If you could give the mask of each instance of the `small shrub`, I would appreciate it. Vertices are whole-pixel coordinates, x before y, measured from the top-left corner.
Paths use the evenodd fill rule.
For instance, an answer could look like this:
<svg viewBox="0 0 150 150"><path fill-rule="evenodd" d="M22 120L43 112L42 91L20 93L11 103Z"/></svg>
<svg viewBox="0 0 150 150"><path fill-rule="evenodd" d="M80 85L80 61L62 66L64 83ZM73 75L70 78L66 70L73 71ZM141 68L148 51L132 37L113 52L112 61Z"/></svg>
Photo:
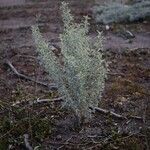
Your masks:
<svg viewBox="0 0 150 150"><path fill-rule="evenodd" d="M37 51L39 52L40 56L45 68L57 84L58 86L58 91L60 95L65 96L64 106L71 108L79 118L90 118L89 107L94 107L98 106L98 101L101 96L102 92L104 88L104 83L106 76L107 71L105 66L106 64L102 57L102 53L100 52L103 48L102 42L103 38L102 34L99 31L96 39L92 44L91 37L87 36L89 28L88 17L85 17L84 21L78 24L74 22L74 19L70 12L69 7L68 9L68 4L63 2L61 8L64 25L64 29L62 34L60 34L61 46L61 51L63 58L63 65L61 65L60 61L51 49L46 41L42 36L37 26L32 27L33 36L37 47Z"/></svg>
<svg viewBox="0 0 150 150"><path fill-rule="evenodd" d="M146 19L150 19L150 1L148 0L142 0L144 1L137 2L132 5L128 5L117 3L106 4L101 6L95 6L93 9L93 11L94 17L97 23L109 24L112 23L128 22L132 22Z"/></svg>

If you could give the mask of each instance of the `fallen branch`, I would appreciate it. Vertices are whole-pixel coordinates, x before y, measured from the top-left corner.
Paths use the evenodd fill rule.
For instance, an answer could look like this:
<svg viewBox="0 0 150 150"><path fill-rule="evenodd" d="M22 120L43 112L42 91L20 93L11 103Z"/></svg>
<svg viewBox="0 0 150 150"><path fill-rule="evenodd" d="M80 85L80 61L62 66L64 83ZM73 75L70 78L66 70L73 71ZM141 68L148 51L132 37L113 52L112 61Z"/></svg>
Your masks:
<svg viewBox="0 0 150 150"><path fill-rule="evenodd" d="M59 98L47 99L42 99L32 100L34 101L30 100L26 101L27 100L22 101L18 101L12 104L11 106L13 107L17 105L19 105L25 102L25 103L29 103L29 105L34 104L48 102L52 102L50 103L55 102L59 102L63 101L63 98L65 97L57 97Z"/></svg>
<svg viewBox="0 0 150 150"><path fill-rule="evenodd" d="M58 102L63 101L63 98L65 97L57 97L59 98L47 99L38 99L34 101L33 102L33 103L37 103L48 102Z"/></svg>
<svg viewBox="0 0 150 150"><path fill-rule="evenodd" d="M48 87L48 89L56 89L57 87L54 83L48 84L34 79L23 74L19 73L9 60L7 60L6 63L11 69L14 73L15 75L20 77L20 78L34 82L43 86Z"/></svg>
<svg viewBox="0 0 150 150"><path fill-rule="evenodd" d="M120 119L125 119L127 118L121 115L108 110L97 107L92 108L91 106L90 109L91 109L98 112L108 115L109 114L114 117Z"/></svg>
<svg viewBox="0 0 150 150"><path fill-rule="evenodd" d="M131 116L133 115L129 116L130 117L128 118L135 119L143 121L143 118L138 116Z"/></svg>
<svg viewBox="0 0 150 150"><path fill-rule="evenodd" d="M24 141L25 145L28 150L33 150L33 149L30 144L29 141L29 135L28 134L24 134Z"/></svg>
<svg viewBox="0 0 150 150"><path fill-rule="evenodd" d="M116 118L119 119L128 119L129 118L143 121L143 118L138 116L132 116L132 115L127 117L123 116L112 111L111 111L97 107L92 108L91 106L90 109L91 109L98 112L102 113L106 115L111 115L111 116Z"/></svg>

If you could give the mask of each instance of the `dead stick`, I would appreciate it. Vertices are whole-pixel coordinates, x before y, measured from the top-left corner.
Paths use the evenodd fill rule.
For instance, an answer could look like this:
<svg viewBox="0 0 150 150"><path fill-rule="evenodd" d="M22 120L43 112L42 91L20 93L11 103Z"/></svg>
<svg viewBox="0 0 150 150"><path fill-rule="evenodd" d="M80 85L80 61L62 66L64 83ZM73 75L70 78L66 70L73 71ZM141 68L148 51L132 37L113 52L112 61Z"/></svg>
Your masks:
<svg viewBox="0 0 150 150"><path fill-rule="evenodd" d="M48 102L59 102L63 101L64 97L63 96L61 97L50 99L38 99L34 101L33 102L33 103L37 103Z"/></svg>
<svg viewBox="0 0 150 150"><path fill-rule="evenodd" d="M92 109L98 112L100 112L104 114L109 114L114 117L120 119L125 119L127 118L121 115L108 110L97 107L95 107L93 108Z"/></svg>
<svg viewBox="0 0 150 150"><path fill-rule="evenodd" d="M133 116L125 117L121 115L111 111L97 107L92 108L91 106L90 109L94 110L101 113L106 114L106 115L109 114L114 117L120 119L127 119L128 118L135 119L143 121L143 118L138 116Z"/></svg>
<svg viewBox="0 0 150 150"><path fill-rule="evenodd" d="M50 103L55 102L59 102L63 101L64 96L63 98L63 96L61 97L50 99L39 99L31 101L32 100L25 101L27 100L19 101L16 102L11 105L13 107L17 105L22 104L24 102L29 103L30 104L34 104L48 102L52 102ZM31 102L32 103L30 103L30 102Z"/></svg>
<svg viewBox="0 0 150 150"><path fill-rule="evenodd" d="M53 83L49 84L39 81L36 80L23 74L19 73L9 60L7 60L6 63L11 69L15 74L16 75L23 79L31 81L41 85L50 88L48 89L53 89L58 87Z"/></svg>
<svg viewBox="0 0 150 150"><path fill-rule="evenodd" d="M129 116L129 118L133 119L142 120L143 122L143 118L138 116L131 116L133 115Z"/></svg>

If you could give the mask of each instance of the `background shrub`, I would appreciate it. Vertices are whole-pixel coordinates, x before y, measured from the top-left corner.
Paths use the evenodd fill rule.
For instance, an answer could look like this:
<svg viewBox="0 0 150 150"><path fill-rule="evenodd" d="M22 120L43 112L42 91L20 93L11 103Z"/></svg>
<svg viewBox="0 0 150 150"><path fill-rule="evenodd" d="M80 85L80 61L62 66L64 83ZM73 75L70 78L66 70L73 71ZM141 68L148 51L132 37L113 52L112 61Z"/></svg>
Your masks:
<svg viewBox="0 0 150 150"><path fill-rule="evenodd" d="M109 24L110 23L130 22L142 20L147 19L149 20L150 18L150 0L142 0L144 1L137 2L132 5L127 5L119 3L111 3L100 6L100 5L94 7L93 10L93 14L95 19L97 23Z"/></svg>

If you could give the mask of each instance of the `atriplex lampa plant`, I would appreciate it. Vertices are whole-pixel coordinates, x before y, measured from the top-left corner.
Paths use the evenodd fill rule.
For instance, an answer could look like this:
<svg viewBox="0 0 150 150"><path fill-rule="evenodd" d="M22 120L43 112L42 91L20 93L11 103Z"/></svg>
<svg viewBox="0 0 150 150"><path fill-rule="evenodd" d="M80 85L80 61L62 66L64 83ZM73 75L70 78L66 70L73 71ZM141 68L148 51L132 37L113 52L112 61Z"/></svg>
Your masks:
<svg viewBox="0 0 150 150"><path fill-rule="evenodd" d="M63 21L64 25L64 29L62 34L60 34L61 46L61 51L63 58L63 65L61 64L59 59L51 49L46 41L41 34L37 25L33 26L32 27L33 36L37 47L37 51L38 51L40 55L40 59L44 65L45 69L49 74L52 79L57 83L58 89L60 96L65 96L64 101L64 105L72 109L79 118L90 118L90 114L89 107L97 107L103 91L104 87L105 80L107 73L106 64L102 56L103 46L102 41L103 43L103 37L100 31L98 35L94 41L88 36L89 28L88 17L85 17L84 21L80 23L75 23L74 18L71 14L67 3L63 2L61 8Z"/></svg>

